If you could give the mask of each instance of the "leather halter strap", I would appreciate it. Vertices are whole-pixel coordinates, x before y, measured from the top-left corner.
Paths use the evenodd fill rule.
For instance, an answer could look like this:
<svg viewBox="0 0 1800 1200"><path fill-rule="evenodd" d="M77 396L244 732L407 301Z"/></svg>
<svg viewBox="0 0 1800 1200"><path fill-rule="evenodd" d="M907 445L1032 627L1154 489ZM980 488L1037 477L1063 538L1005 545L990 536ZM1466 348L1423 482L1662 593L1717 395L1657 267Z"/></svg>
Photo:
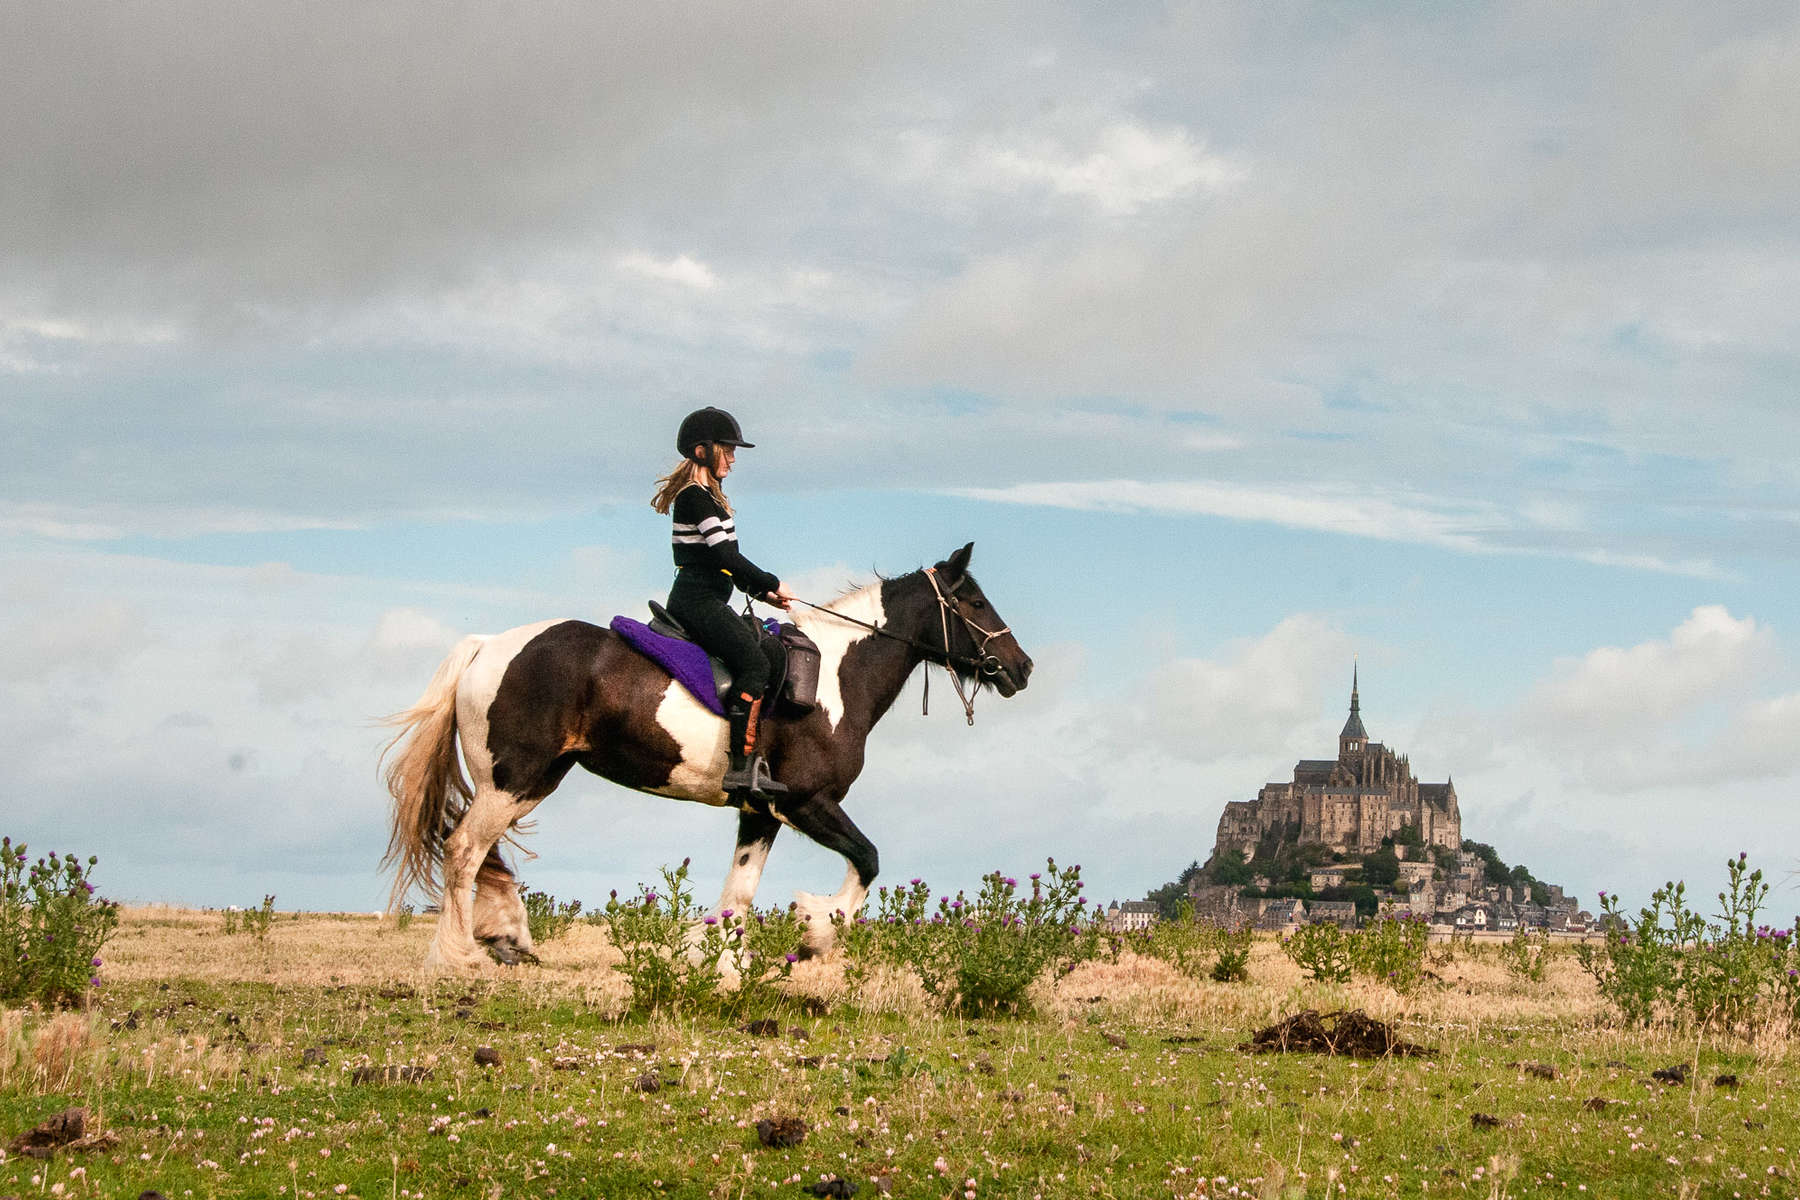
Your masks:
<svg viewBox="0 0 1800 1200"><path fill-rule="evenodd" d="M987 653L988 641L1011 632L1008 625L996 630L985 630L950 603L959 584L946 590L939 582L935 566L923 569L931 584L940 609L940 626L944 642L940 648L813 602L795 597L795 602L866 629L879 636L903 643L916 650L928 661L943 666L949 674L970 726L974 723L973 693L965 693L961 676L954 668L959 665L983 677L997 676L1004 669L997 656ZM953 613L962 621L977 648L974 656L951 652L948 617ZM929 675L927 675L924 704L928 713L929 695Z"/></svg>

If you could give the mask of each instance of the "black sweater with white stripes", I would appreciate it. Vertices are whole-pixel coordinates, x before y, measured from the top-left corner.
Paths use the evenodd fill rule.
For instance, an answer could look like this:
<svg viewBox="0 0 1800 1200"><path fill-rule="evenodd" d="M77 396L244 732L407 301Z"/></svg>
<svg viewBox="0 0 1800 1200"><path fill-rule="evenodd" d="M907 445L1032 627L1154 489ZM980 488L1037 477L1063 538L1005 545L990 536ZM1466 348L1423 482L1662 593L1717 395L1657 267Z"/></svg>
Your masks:
<svg viewBox="0 0 1800 1200"><path fill-rule="evenodd" d="M705 486L691 483L678 494L672 507L672 539L674 562L680 571L724 572L741 591L758 598L779 588L780 579L749 561L739 549L733 518Z"/></svg>

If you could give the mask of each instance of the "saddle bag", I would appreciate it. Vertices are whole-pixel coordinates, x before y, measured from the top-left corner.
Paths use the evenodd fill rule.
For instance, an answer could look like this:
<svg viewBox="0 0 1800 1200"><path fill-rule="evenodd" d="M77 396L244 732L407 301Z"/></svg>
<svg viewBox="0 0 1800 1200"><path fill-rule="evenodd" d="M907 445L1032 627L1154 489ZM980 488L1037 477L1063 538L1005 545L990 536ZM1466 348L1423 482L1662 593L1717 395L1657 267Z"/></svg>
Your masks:
<svg viewBox="0 0 1800 1200"><path fill-rule="evenodd" d="M821 653L815 642L794 624L786 623L781 625L777 636L785 652L786 671L780 692L780 702L785 709L799 713L810 712L817 704L817 693L821 664Z"/></svg>

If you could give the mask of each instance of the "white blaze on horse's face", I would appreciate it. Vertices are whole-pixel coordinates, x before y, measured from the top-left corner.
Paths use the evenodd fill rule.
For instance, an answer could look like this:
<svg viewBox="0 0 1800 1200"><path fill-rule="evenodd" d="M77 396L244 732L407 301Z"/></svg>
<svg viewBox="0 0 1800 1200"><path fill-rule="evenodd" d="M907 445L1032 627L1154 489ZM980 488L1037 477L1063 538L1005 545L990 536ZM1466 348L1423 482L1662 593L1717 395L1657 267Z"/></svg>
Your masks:
<svg viewBox="0 0 1800 1200"><path fill-rule="evenodd" d="M671 680L656 711L655 720L680 746L681 760L672 768L667 785L651 789L656 793L718 806L727 805L729 798L720 785L728 764L728 723L700 703L684 686Z"/></svg>
<svg viewBox="0 0 1800 1200"><path fill-rule="evenodd" d="M848 621L834 619L830 614L815 609L794 615L793 620L819 647L821 656L817 698L818 706L834 730L845 712L840 673L845 656L851 646L873 635L867 630ZM873 625L882 625L885 615L881 597L882 585L878 582L839 598L827 607L831 610Z"/></svg>

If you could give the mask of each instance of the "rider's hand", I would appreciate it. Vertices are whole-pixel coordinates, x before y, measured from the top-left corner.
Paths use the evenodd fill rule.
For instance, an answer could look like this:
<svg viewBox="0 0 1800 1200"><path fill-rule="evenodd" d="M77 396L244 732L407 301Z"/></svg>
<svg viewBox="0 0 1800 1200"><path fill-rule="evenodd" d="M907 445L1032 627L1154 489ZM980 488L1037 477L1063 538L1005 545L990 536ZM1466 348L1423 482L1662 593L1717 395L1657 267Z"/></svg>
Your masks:
<svg viewBox="0 0 1800 1200"><path fill-rule="evenodd" d="M766 598L767 602L784 610L790 609L792 602L796 597L790 592L785 583L780 583L775 591L768 594Z"/></svg>

